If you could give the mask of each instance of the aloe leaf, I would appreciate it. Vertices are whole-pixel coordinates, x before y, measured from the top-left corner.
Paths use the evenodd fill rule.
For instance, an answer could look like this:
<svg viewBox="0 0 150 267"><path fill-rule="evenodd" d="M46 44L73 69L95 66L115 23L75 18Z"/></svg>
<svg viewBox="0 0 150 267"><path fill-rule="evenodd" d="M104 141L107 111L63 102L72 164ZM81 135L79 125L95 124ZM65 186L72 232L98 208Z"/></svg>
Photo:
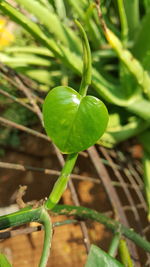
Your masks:
<svg viewBox="0 0 150 267"><path fill-rule="evenodd" d="M81 46L79 38L77 36L69 27L65 27L59 18L56 14L51 12L45 7L35 0L29 1L31 0L16 0L17 3L21 4L21 6L23 6L32 14L33 14L39 19L40 23L43 23L48 29L51 34L55 36L56 40L62 41L62 42L72 50L77 52L78 53L80 52Z"/></svg>
<svg viewBox="0 0 150 267"><path fill-rule="evenodd" d="M9 56L3 53L0 53L0 57L1 61L2 62L9 65L13 66L24 65L30 65L47 66L47 67L51 66L51 64L50 60L42 58L43 57L40 57L33 55L20 54L19 56L14 56L16 57Z"/></svg>
<svg viewBox="0 0 150 267"><path fill-rule="evenodd" d="M134 55L143 63L143 60L144 62L146 56L150 51L150 36L149 32L150 24L150 9L143 18L143 19L138 30L136 38L134 45L132 49Z"/></svg>
<svg viewBox="0 0 150 267"><path fill-rule="evenodd" d="M61 49L59 48L57 43L46 36L37 25L11 6L5 1L0 0L0 7L2 11L3 12L20 25L29 32L32 36L38 40L49 49L53 52L56 57L60 59L76 73L80 75L82 75L82 62L81 58L76 55L75 53L71 52L68 48L61 45ZM97 70L93 68L93 71L92 84L95 89L101 97L108 101L116 104L122 106L126 106L130 103L134 101L132 100L137 97L133 95L127 98L123 91L122 93L121 87L108 82Z"/></svg>
<svg viewBox="0 0 150 267"><path fill-rule="evenodd" d="M118 4L119 16L120 16L121 30L121 39L123 43L123 44L125 47L128 40L128 28L127 15L125 11L124 2L123 0L117 0Z"/></svg>
<svg viewBox="0 0 150 267"><path fill-rule="evenodd" d="M139 90L138 92L135 88L134 93L133 91L131 95L126 95L126 92L121 88L120 84L118 85L115 84L115 85L106 80L94 67L92 70L92 80L91 84L92 84L94 88L101 97L109 102L114 103L120 106L127 106L131 103L133 104L134 99L136 99L139 94ZM82 63L81 58L71 52L68 48L61 46L61 52L62 52L67 63L68 64L71 66L74 71L80 75L82 74Z"/></svg>
<svg viewBox="0 0 150 267"><path fill-rule="evenodd" d="M103 37L100 29L92 17L93 16L94 6L95 6L93 2L91 4L89 3L83 3L86 1L81 1L67 0L72 9L72 16L76 18L77 16L80 20L84 21L86 29L87 29L89 41L90 39L92 42L93 47L98 48L100 48L99 47L103 40ZM83 11L86 10L86 12Z"/></svg>
<svg viewBox="0 0 150 267"><path fill-rule="evenodd" d="M13 46L14 47L9 47L5 49L5 51L7 54L12 53L17 54L21 53L34 54L40 55L48 57L54 57L53 53L48 49L45 47L40 47L32 46L26 47L28 46L23 47Z"/></svg>
<svg viewBox="0 0 150 267"><path fill-rule="evenodd" d="M141 63L135 58L129 50L125 49L124 48L121 42L117 36L110 30L107 28L106 27L105 34L105 35L108 41L113 48L116 52L118 56L122 63L126 66L128 70L133 76L136 80L138 84L142 89L145 94L150 98L150 77L148 73L143 67Z"/></svg>
<svg viewBox="0 0 150 267"><path fill-rule="evenodd" d="M146 12L149 10L150 6L150 0L144 0L144 4Z"/></svg>
<svg viewBox="0 0 150 267"><path fill-rule="evenodd" d="M137 30L139 26L140 22L139 5L139 0L124 0L124 4L127 20L128 24L129 36L131 40L133 40L137 32Z"/></svg>
<svg viewBox="0 0 150 267"><path fill-rule="evenodd" d="M135 120L124 125L121 125L119 122L115 127L111 128L110 129L108 125L108 129L97 143L102 145L106 147L112 148L113 147L119 143L124 141L134 136L136 136L143 132L148 128L150 127L150 123L149 121L145 121L136 118ZM109 117L109 121L111 121L111 114Z"/></svg>
<svg viewBox="0 0 150 267"><path fill-rule="evenodd" d="M80 58L75 54L71 52L68 48L61 46L61 51L55 41L48 38L45 35L38 26L6 2L1 0L0 3L1 10L25 29L38 40L49 49L53 52L55 56L63 61L68 66L73 70L80 75L82 74L82 62ZM144 107L144 113L140 106L140 101L134 102L138 95L134 95L130 97L126 97L122 91L120 86L111 84L103 78L100 73L98 73L96 69L93 68L92 84L95 89L100 96L104 99L112 103L116 104L120 106L128 106L130 104L130 110L136 113L140 116L145 118L149 118L149 106L146 102L146 107ZM145 100L141 99L142 105Z"/></svg>
<svg viewBox="0 0 150 267"><path fill-rule="evenodd" d="M51 90L47 96L44 103L43 108L44 123L47 134L63 153L73 153L81 151L86 149L94 144L103 134L107 126L108 120L108 113L106 108L104 104L98 99L92 96L87 96L83 97L70 87L59 86Z"/></svg>
<svg viewBox="0 0 150 267"><path fill-rule="evenodd" d="M87 263L86 261L85 267L101 267L99 266L104 267L123 267L123 265L118 261L102 250L98 247L94 245L92 245L90 251L89 255L88 256Z"/></svg>
<svg viewBox="0 0 150 267"><path fill-rule="evenodd" d="M39 0L40 3L47 8L52 12L54 12L54 9L52 5L51 5L49 0Z"/></svg>
<svg viewBox="0 0 150 267"><path fill-rule="evenodd" d="M104 44L104 39L102 34L101 31L101 30L95 22L93 18L94 13L95 5L94 3L91 3L87 9L87 11L85 13L84 19L86 27L88 32L89 38L92 42L93 47L95 47L95 49L99 49L100 45L102 45L103 42Z"/></svg>
<svg viewBox="0 0 150 267"><path fill-rule="evenodd" d="M83 2L84 1L79 0L73 1L75 0L67 0L67 1L72 8L73 8L74 12L74 14L77 14L80 18L81 19L85 18L84 17L84 10L85 6Z"/></svg>
<svg viewBox="0 0 150 267"><path fill-rule="evenodd" d="M13 68L18 72L26 75L32 79L38 82L39 83L45 84L51 86L49 87L54 87L56 83L59 79L60 80L62 74L61 71L58 70L54 71L53 70L51 71L48 69L34 68L31 66L18 66ZM47 91L49 90L48 88Z"/></svg>
<svg viewBox="0 0 150 267"><path fill-rule="evenodd" d="M136 97L138 98L134 101L128 104L128 107L127 105L126 109L142 118L149 121L150 119L150 101L147 100L141 97Z"/></svg>
<svg viewBox="0 0 150 267"><path fill-rule="evenodd" d="M11 267L12 266L9 262L4 254L0 253L0 267Z"/></svg>
<svg viewBox="0 0 150 267"><path fill-rule="evenodd" d="M65 20L66 16L66 10L65 5L63 0L55 0L55 4L57 13L60 19Z"/></svg>
<svg viewBox="0 0 150 267"><path fill-rule="evenodd" d="M5 1L0 0L0 7L2 12L4 12L4 14L10 16L10 18L18 24L20 25L26 30L35 38L39 41L41 42L47 47L56 55L59 57L61 57L61 52L57 45L55 41L52 40L45 35L37 24L33 22L25 16L20 12L14 8L9 4Z"/></svg>

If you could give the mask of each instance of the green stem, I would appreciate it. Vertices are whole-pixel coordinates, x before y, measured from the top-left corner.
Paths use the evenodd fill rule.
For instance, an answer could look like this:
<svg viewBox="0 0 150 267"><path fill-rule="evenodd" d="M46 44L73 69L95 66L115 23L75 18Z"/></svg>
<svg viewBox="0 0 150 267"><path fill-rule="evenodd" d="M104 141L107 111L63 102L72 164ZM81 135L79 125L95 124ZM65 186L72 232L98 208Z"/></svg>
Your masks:
<svg viewBox="0 0 150 267"><path fill-rule="evenodd" d="M52 192L51 192L49 197L44 206L48 209L52 209L59 201L62 195L66 189L68 181L69 181L70 177L72 171L78 156L78 153L76 153L68 155L67 159L59 177L54 186ZM79 29L82 37L83 51L83 71L81 83L79 93L83 96L85 96L87 92L88 87L91 82L91 54L89 45L87 37L85 32L83 28L80 23L76 20L75 22Z"/></svg>
<svg viewBox="0 0 150 267"><path fill-rule="evenodd" d="M0 217L0 230L3 230L10 227L14 227L28 223L32 221L39 221L40 216L41 212L41 208L36 209L32 209L32 207L27 207L25 208L20 210L20 211L7 215L5 215Z"/></svg>
<svg viewBox="0 0 150 267"><path fill-rule="evenodd" d="M82 39L83 49L83 70L82 79L79 92L82 96L85 96L87 92L88 87L91 83L91 53L89 44L86 33L85 32L83 28L80 23L76 20L75 21L75 22L78 27L79 28Z"/></svg>
<svg viewBox="0 0 150 267"><path fill-rule="evenodd" d="M69 219L67 220L55 222L53 223L53 227L57 227L71 224L76 224L79 222L77 220L73 219Z"/></svg>
<svg viewBox="0 0 150 267"><path fill-rule="evenodd" d="M121 239L123 240L120 240L119 247L119 254L121 261L124 265L124 266L128 267L132 267L134 266L130 256L130 254L125 240Z"/></svg>
<svg viewBox="0 0 150 267"><path fill-rule="evenodd" d="M73 153L75 154L70 154L68 155L64 166L61 172L61 174L56 182L48 199L45 204L45 207L48 209L52 209L59 201L62 195L66 189L67 185L68 182L72 171L74 166L77 159L78 153Z"/></svg>
<svg viewBox="0 0 150 267"><path fill-rule="evenodd" d="M67 205L57 205L53 208L52 212L60 215L75 216L77 216L77 218L84 219L90 219L99 222L103 224L110 230L113 232L117 231L119 227L121 233L125 236L131 240L137 245L142 248L146 251L150 253L150 242L149 242L142 237L132 229L129 229L119 222L115 221L100 213L91 209L80 206L80 207L73 206Z"/></svg>
<svg viewBox="0 0 150 267"><path fill-rule="evenodd" d="M52 235L52 224L50 218L50 217L45 209L43 209L40 216L40 222L43 224L45 232L44 230L44 242L42 255L40 261L39 267L45 267L47 264L48 259L50 252L51 243Z"/></svg>
<svg viewBox="0 0 150 267"><path fill-rule="evenodd" d="M117 249L118 249L119 241L120 241L121 233L120 232L116 232L114 235L109 248L108 253L110 256L115 257Z"/></svg>
<svg viewBox="0 0 150 267"><path fill-rule="evenodd" d="M132 229L129 229L119 222L109 218L101 213L98 212L91 209L80 206L81 207L66 205L56 205L51 212L51 216L53 211L54 215L55 214L71 216L75 216L79 219L90 219L98 222L104 224L107 228L113 232L118 231L118 227L122 234L131 240L137 245L142 248L146 251L150 253L150 243L138 234ZM43 210L43 206L37 209L33 209L33 211L31 207L28 207L17 212L13 213L3 216L0 217L0 230L3 230L10 227L18 226L24 224L28 222L35 221L39 222L41 221L40 217L41 213L41 210Z"/></svg>
<svg viewBox="0 0 150 267"><path fill-rule="evenodd" d="M38 222L42 224L43 224L45 232L43 249L39 267L45 267L48 259L50 250L52 233L52 226L49 215L48 214L44 207L42 205L42 207L35 209L34 209L31 207L27 207L17 212L7 215L1 216L0 219L0 230L3 230L10 227L14 227L22 225L26 223L33 222Z"/></svg>

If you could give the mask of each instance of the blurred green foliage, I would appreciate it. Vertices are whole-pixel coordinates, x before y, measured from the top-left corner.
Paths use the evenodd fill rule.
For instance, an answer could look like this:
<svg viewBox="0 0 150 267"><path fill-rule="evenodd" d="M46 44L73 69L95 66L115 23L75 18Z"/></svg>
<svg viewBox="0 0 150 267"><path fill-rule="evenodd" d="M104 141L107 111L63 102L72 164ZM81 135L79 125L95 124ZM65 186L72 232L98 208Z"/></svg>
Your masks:
<svg viewBox="0 0 150 267"><path fill-rule="evenodd" d="M22 125L30 126L37 122L37 118L36 118L35 114L19 104L14 102L6 97L2 95L0 95L0 110L3 117L7 119ZM1 126L0 129L0 145L16 147L20 145L19 132L17 129L14 129L10 127L5 127ZM5 86L0 88L10 93L17 96L18 94L17 90L14 88L10 88L10 86L5 82ZM4 151L2 148L0 151L0 155L4 155ZM6 83L7 84L7 88L6 85Z"/></svg>
<svg viewBox="0 0 150 267"><path fill-rule="evenodd" d="M79 87L80 77L82 74L82 45L73 19L78 19L84 26L91 46L93 67L92 72L92 85L89 90L91 94L103 99L107 106L110 114L110 119L107 131L98 142L108 147L112 147L128 138L141 136L139 140L143 144L141 140L145 138L143 134L149 129L150 123L150 66L149 62L150 54L150 37L149 33L150 21L150 0L141 1L137 0L105 0L101 1L101 8L104 20L107 26L107 31L102 25L98 16L95 2L91 0L59 0L55 1L51 0L14 0L14 3L21 7L21 12L9 5L7 1L0 1L1 12L9 17L12 21L16 22L15 26L16 40L12 43L11 47L7 47L0 53L1 61L14 69L18 72L26 75L38 83L38 90L37 94L43 94L54 87L61 85L68 85L74 88L78 91ZM20 122L26 124L29 118L24 109L20 112ZM8 110L4 116L10 116L11 120L11 112ZM16 104L13 107L15 112ZM16 120L19 120L16 115Z"/></svg>

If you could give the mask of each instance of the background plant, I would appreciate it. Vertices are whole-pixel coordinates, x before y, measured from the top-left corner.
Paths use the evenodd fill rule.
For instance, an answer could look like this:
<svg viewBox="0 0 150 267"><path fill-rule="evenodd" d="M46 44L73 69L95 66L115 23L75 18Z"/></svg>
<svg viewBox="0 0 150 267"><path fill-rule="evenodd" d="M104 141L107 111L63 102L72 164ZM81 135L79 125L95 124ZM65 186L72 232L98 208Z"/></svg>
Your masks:
<svg viewBox="0 0 150 267"><path fill-rule="evenodd" d="M110 1L103 1L102 6L102 12L109 30L104 25L101 19L102 26L101 28L94 2L79 1L75 3L73 1L61 2L62 7L51 1L32 1L32 4L27 1L15 1L23 6L37 18L36 24L20 13L13 9L3 1L0 5L2 11L20 24L38 40L45 47L37 47L33 41L32 46L27 48L13 46L1 54L3 62L8 64L20 73L23 73L39 82L38 93L40 94L50 86L53 87L48 77L50 72L52 78L56 77L52 70L60 71L55 84L67 85L69 79L69 85L78 90L79 86L79 77L82 73L82 63L81 56L82 50L79 38L72 20L73 15L85 24L86 29L92 50L93 66L93 70L91 94L102 97L107 104L110 115L110 120L107 132L99 142L110 147L133 136L140 136L140 141L143 145L147 136L149 136L148 128L150 115L149 110L149 72L148 62L149 52L149 42L145 41L148 35L147 32L149 20L149 10L148 1L141 3L133 1L132 5L128 0L123 7L123 1L111 3ZM148 180L149 174L148 148L148 145L143 146L146 151L144 159L145 167L145 181L148 203L149 201L149 184ZM30 66L30 62L34 65L41 64L42 68L34 69ZM139 31L137 31L141 20L139 14L141 12L142 23ZM57 26L54 32L53 27L53 22ZM48 30L48 34L44 34L44 29ZM63 70L60 62L64 63ZM113 15L118 13L118 17ZM118 29L121 25L121 31ZM33 55L28 57L29 53ZM51 60L52 66L49 65Z"/></svg>

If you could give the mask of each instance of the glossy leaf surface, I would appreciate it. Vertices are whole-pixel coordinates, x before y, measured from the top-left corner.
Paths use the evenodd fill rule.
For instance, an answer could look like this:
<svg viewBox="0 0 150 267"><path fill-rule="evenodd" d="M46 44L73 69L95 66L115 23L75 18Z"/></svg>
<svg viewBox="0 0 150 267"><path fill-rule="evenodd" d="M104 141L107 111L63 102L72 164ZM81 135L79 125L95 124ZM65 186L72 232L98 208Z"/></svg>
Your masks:
<svg viewBox="0 0 150 267"><path fill-rule="evenodd" d="M72 153L81 151L86 149L96 143L96 142L103 134L107 126L108 120L108 113L106 108L102 101L92 96L87 96L83 97L73 89L69 87L60 86L51 90L48 94L46 98L43 106L44 124L47 134L63 153Z"/></svg>
<svg viewBox="0 0 150 267"><path fill-rule="evenodd" d="M88 256L87 263L86 261L85 267L123 267L123 265L118 261L102 250L98 247L94 245L92 245L90 251L89 255Z"/></svg>

